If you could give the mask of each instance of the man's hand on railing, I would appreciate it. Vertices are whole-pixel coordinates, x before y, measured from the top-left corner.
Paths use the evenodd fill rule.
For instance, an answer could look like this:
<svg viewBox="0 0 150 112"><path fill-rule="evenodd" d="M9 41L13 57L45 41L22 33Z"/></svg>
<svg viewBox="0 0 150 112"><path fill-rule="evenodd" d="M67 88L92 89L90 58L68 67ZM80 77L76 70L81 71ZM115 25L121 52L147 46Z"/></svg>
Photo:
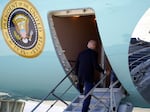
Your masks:
<svg viewBox="0 0 150 112"><path fill-rule="evenodd" d="M105 70L104 69L104 74L107 75L107 71Z"/></svg>
<svg viewBox="0 0 150 112"><path fill-rule="evenodd" d="M72 75L72 81L75 83L79 82L78 81L78 77L76 75Z"/></svg>

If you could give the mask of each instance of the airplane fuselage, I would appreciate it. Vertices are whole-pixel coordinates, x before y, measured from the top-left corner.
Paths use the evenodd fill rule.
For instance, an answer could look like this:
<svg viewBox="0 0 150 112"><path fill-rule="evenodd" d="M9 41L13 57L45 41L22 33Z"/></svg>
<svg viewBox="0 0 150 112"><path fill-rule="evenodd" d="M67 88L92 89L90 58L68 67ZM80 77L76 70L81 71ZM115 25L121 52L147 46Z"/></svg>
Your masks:
<svg viewBox="0 0 150 112"><path fill-rule="evenodd" d="M127 1L119 0L114 1L112 0L108 1L104 0L88 0L90 1L82 0L77 1L71 0L69 1L65 0L59 1L55 0L55 1L50 0L48 1L26 0L1 0L0 3L1 24L0 39L0 92L6 92L15 97L30 97L40 99L48 93L66 74L66 68L64 71L64 66L60 58L59 53L60 52L56 51L57 45L54 37L55 33L58 37L57 31L52 33L54 27L57 27L50 22L52 16L61 16L56 12L62 11L66 11L66 13L71 13L71 10L83 10L82 14L80 11L75 13L77 16L77 14L84 15L83 12L89 9L93 10L86 15L95 15L98 30L102 44L103 48L112 68L116 74L119 80L123 86L127 91L129 95L128 100L133 102L137 106L150 107L149 103L144 99L134 84L130 74L128 59L128 55L131 36L134 29L136 25L141 17L149 7L150 1L145 0L141 1L133 0L125 0ZM62 93L65 87L68 87L72 83L68 78L64 83L55 93ZM78 94L77 88L73 87L69 92L69 99L72 98Z"/></svg>

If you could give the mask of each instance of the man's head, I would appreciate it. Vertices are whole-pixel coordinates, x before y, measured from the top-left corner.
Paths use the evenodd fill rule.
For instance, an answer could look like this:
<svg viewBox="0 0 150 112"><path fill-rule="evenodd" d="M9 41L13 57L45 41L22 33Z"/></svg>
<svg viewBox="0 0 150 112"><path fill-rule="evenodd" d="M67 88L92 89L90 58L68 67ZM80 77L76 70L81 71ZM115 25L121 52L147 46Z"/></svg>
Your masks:
<svg viewBox="0 0 150 112"><path fill-rule="evenodd" d="M93 50L97 48L96 47L97 44L95 40L90 40L87 45L88 48Z"/></svg>

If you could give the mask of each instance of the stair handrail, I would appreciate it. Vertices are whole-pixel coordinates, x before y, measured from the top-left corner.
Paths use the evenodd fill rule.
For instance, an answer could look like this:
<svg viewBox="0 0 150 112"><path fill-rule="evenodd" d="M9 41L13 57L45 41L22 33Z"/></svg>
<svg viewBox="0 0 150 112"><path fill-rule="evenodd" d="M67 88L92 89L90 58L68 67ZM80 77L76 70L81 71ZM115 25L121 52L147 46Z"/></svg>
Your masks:
<svg viewBox="0 0 150 112"><path fill-rule="evenodd" d="M110 99L112 99L115 96L113 95L113 89L119 83L119 80L117 80L109 86L109 88L105 91L105 93L101 96L101 98L96 98L98 101L97 102L100 102L103 103L103 105L108 109L110 107L110 110L113 110L113 101L110 100L110 106L108 106L103 103L103 101L100 101L100 99L102 99L103 97L107 92L110 91ZM95 105L93 107L96 107L97 104L99 103L95 103ZM92 112L92 109L89 111ZM115 103L115 102L114 102ZM115 105L115 104L114 104Z"/></svg>
<svg viewBox="0 0 150 112"><path fill-rule="evenodd" d="M65 92L61 94L60 97L61 97L66 94L69 89L73 86L73 82L66 90L67 91L63 91ZM48 112L59 100L58 98L54 103L50 105L50 107L45 111Z"/></svg>
<svg viewBox="0 0 150 112"><path fill-rule="evenodd" d="M104 80L106 79L106 75L104 75L100 81L86 94L88 95L84 95L86 96L79 102L83 102L87 97L91 95L96 87L100 85L103 81ZM78 103L77 106L71 111L75 111L75 110L79 105Z"/></svg>
<svg viewBox="0 0 150 112"><path fill-rule="evenodd" d="M75 69L75 66L67 74L45 97L42 98L42 100L31 110L31 112L34 112L50 95L53 95L54 97L58 98L55 94L53 94L55 90L61 85L61 84L65 79L67 79L71 74L74 70ZM59 100L62 101L64 104L69 105L65 101L62 101L62 99ZM59 97L60 98L60 97Z"/></svg>
<svg viewBox="0 0 150 112"><path fill-rule="evenodd" d="M110 111L115 112L116 112L116 106L117 106L114 94L113 93L113 89L119 82L119 80L115 81L112 85L111 84L109 88L110 90L110 110L108 111L112 112ZM115 108L114 109L114 107L115 107Z"/></svg>

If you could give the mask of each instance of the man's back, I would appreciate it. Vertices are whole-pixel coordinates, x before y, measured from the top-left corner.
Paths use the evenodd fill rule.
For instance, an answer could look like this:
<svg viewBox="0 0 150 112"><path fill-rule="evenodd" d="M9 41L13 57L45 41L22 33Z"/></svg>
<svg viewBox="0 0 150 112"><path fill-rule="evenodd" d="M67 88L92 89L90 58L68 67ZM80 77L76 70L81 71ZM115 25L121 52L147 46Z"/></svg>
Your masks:
<svg viewBox="0 0 150 112"><path fill-rule="evenodd" d="M78 75L79 80L78 87L81 93L83 89L84 88L79 88L84 86L82 86L84 82L84 85L85 89L84 94L87 95L89 91L93 88L94 84L93 81L94 83L94 69L98 70L99 72L103 72L104 70L99 66L97 56L97 52L93 51L96 49L96 41L92 40L90 40L87 45L88 49L85 50L79 54L76 65L76 75ZM82 112L88 112L91 96L88 96L84 101L83 103Z"/></svg>
<svg viewBox="0 0 150 112"><path fill-rule="evenodd" d="M84 77L82 78L86 81L93 82L94 80L94 68L96 63L95 63L97 60L97 54L94 50L88 49L85 50L79 54L78 60L77 60L79 65L78 66L78 74L82 77Z"/></svg>

